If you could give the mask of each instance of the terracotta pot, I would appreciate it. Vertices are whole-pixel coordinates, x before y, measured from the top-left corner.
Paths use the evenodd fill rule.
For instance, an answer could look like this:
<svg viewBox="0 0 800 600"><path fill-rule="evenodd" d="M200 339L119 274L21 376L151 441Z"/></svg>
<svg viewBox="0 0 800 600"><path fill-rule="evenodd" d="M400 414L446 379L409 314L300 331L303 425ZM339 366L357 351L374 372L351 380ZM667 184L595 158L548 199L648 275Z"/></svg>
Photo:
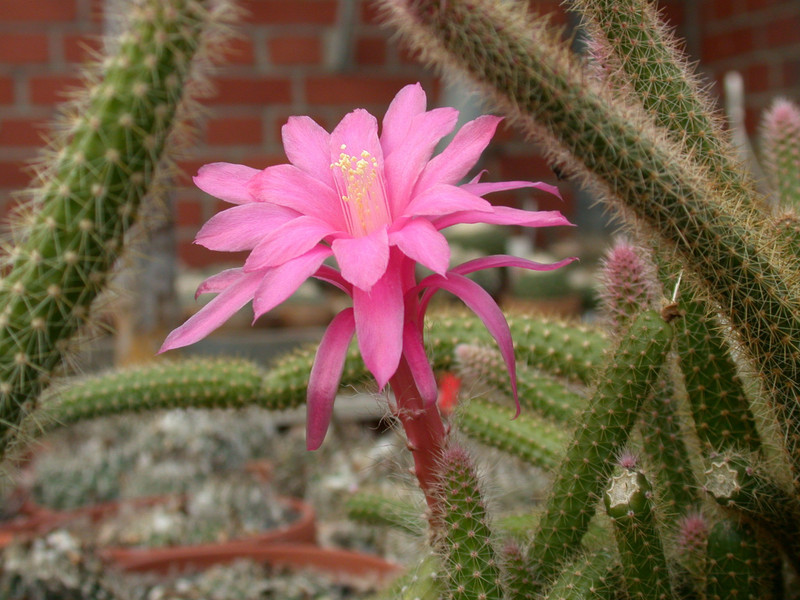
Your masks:
<svg viewBox="0 0 800 600"><path fill-rule="evenodd" d="M377 556L346 550L327 548L305 544L279 544L263 545L247 542L231 542L226 544L204 545L190 547L153 549L137 557L129 557L115 563L125 571L167 574L189 570L201 570L214 565L232 562L238 559L248 559L275 567L322 572L338 581L365 581L383 583L401 573L403 569L398 565L387 561Z"/></svg>
<svg viewBox="0 0 800 600"><path fill-rule="evenodd" d="M310 545L316 544L316 517L314 509L307 503L297 498L281 497L280 500L288 505L297 516L293 521L281 527L269 530L238 540L229 543L247 542L256 545L264 545L292 543ZM130 560L138 559L162 550L189 551L193 548L207 546L214 547L218 544L209 544L205 545L175 546L167 548L113 547L108 547L101 550L100 554L106 560L113 563L122 564Z"/></svg>

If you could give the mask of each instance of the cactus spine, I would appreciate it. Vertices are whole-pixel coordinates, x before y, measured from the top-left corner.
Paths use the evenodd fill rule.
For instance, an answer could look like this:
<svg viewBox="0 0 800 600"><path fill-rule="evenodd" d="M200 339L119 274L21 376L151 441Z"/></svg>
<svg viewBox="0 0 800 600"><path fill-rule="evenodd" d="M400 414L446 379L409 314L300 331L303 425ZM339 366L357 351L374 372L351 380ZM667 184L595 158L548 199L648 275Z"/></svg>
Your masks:
<svg viewBox="0 0 800 600"><path fill-rule="evenodd" d="M22 220L13 235L15 245L6 257L0 295L0 410L0 455L5 450L20 422L63 363L65 346L89 319L90 306L106 285L113 267L122 250L125 236L135 222L143 197L152 189L154 173L164 158L193 66L192 58L203 51L205 37L219 16L195 0L170 0L166 2L148 0L135 3L127 32L120 40L116 53L103 62L97 74L89 76L90 88L65 117L69 126L55 142L54 160L39 170L40 187L32 191L30 203L20 213Z"/></svg>

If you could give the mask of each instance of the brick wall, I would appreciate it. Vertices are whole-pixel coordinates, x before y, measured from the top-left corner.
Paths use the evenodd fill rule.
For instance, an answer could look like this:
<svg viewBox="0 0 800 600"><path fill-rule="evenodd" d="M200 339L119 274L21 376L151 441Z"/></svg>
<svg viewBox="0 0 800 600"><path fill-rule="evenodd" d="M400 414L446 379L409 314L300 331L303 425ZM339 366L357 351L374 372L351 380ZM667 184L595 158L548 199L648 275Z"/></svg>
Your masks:
<svg viewBox="0 0 800 600"><path fill-rule="evenodd" d="M250 15L245 21L228 65L215 78L217 93L207 101L210 116L202 126L200 142L182 164L190 175L202 164L213 161L239 162L261 167L285 161L280 142L280 127L290 114L308 114L330 128L347 112L360 105L380 115L400 85L421 80L434 104L447 96L445 86L394 44L390 34L378 24L375 9L365 0L357 0L350 14L338 0L242 0ZM85 45L97 47L95 37L103 28L102 0L0 0L0 198L6 199L10 190L23 187L29 178L22 167L41 143L41 126L51 115L55 103L75 81L76 65L86 58ZM662 1L670 19L689 40L688 47L714 79L730 68L742 68L748 89L749 122L777 91L800 99L800 11L795 0L708 0L699 4L688 0ZM228 258L190 243L199 226L221 207L215 200L196 191L185 177L178 185L174 198L178 254L183 265L199 266ZM512 132L503 128L486 154L484 163L493 179L540 179L556 183L549 166ZM574 211L568 184L559 183L568 198L565 206L541 194L531 198L542 209L559 208L568 214ZM558 13L557 22L567 23L557 0L531 2L539 10ZM503 202L518 202L524 198L512 195L501 198Z"/></svg>

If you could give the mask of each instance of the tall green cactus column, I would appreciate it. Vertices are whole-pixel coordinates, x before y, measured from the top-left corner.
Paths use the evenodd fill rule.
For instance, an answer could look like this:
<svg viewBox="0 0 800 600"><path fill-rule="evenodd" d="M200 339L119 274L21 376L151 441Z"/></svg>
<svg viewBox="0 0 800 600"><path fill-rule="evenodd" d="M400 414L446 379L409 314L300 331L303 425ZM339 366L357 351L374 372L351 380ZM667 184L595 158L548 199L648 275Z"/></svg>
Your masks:
<svg viewBox="0 0 800 600"><path fill-rule="evenodd" d="M20 422L63 363L71 338L90 321L90 305L105 287L110 274L123 249L125 236L136 220L142 198L152 190L160 164L164 161L185 89L193 69L193 58L206 51L206 43L227 13L220 2L210 11L211 1L181 0L141 0L131 3L129 23L114 55L103 60L96 73L87 74L87 90L65 115L67 130L56 139L53 160L40 166L40 187L32 191L30 203L20 212L20 222L13 232L13 245L4 261L0 301L0 454L4 453Z"/></svg>

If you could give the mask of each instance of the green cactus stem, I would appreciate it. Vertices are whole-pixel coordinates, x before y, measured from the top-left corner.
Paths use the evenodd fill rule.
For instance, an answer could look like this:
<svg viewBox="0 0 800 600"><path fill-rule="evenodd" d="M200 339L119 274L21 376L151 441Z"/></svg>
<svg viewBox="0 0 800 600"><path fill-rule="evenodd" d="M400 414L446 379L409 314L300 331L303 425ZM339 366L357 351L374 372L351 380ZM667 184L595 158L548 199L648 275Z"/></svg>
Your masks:
<svg viewBox="0 0 800 600"><path fill-rule="evenodd" d="M439 480L443 526L435 543L442 560L447 599L460 600L491 599L501 600L504 596L501 584L501 576L497 555L494 549L488 516L475 468L464 448L452 445L443 454Z"/></svg>
<svg viewBox="0 0 800 600"><path fill-rule="evenodd" d="M522 550L516 542L508 542L502 552L502 562L504 577L504 587L507 591L507 597L517 600L532 600L536 597L534 591L538 586L534 585L535 577L531 570Z"/></svg>
<svg viewBox="0 0 800 600"><path fill-rule="evenodd" d="M618 563L612 554L600 551L579 557L564 567L555 583L546 596L550 600L613 600L618 598L621 585Z"/></svg>
<svg viewBox="0 0 800 600"><path fill-rule="evenodd" d="M542 578L547 579L555 575L560 564L576 551L595 511L595 507L614 468L616 458L628 442L640 408L650 394L665 361L672 337L672 328L657 312L649 310L641 313L633 322L626 335L622 336L604 371L600 375L591 402L583 415L558 473L532 546L530 556Z"/></svg>
<svg viewBox="0 0 800 600"><path fill-rule="evenodd" d="M422 57L437 66L466 74L531 136L542 143L549 158L565 171L601 191L626 219L654 238L652 244L688 266L688 273L723 310L777 407L792 461L796 488L800 491L800 410L795 399L800 395L800 270L781 245L776 246L769 221L752 202L744 202L733 187L720 188L706 168L684 155L684 150L659 129L641 107L623 103L590 77L544 19L533 18L521 4L492 1L384 0L389 18Z"/></svg>
<svg viewBox="0 0 800 600"><path fill-rule="evenodd" d="M777 194L780 204L786 209L800 209L800 107L785 99L777 99L763 115L761 127L761 163L772 187Z"/></svg>
<svg viewBox="0 0 800 600"><path fill-rule="evenodd" d="M535 415L523 413L516 417L514 409L480 398L473 398L457 411L455 424L462 433L486 445L497 448L530 464L541 468L550 469L557 467L562 460L568 441L567 435L554 424Z"/></svg>
<svg viewBox="0 0 800 600"><path fill-rule="evenodd" d="M538 315L511 314L506 317L514 342L517 361L537 370L575 382L589 383L602 363L608 337L597 328L560 321ZM454 369L455 347L466 342L490 346L494 344L481 322L472 315L457 313L449 313L441 315L430 315L426 338L435 367L442 369Z"/></svg>
<svg viewBox="0 0 800 600"><path fill-rule="evenodd" d="M683 293L678 305L683 317L675 326L676 348L697 433L706 454L721 453L732 450L755 452L760 450L760 439L748 399L726 341L721 337L719 324L702 303L687 298Z"/></svg>
<svg viewBox="0 0 800 600"><path fill-rule="evenodd" d="M425 522L420 510L414 510L414 506L408 499L371 492L360 491L353 494L346 500L345 508L349 519L372 526L379 526L390 527L420 537L425 531Z"/></svg>
<svg viewBox="0 0 800 600"><path fill-rule="evenodd" d="M642 104L658 125L669 131L672 139L681 146L685 155L707 168L716 182L715 187L727 189L738 201L751 205L755 196L752 182L740 165L735 152L723 131L723 125L715 110L713 101L691 69L688 60L668 26L660 17L655 3L648 0L572 0L568 4L581 14L591 37L598 37L611 54L607 62L620 71L611 76L617 88L618 81L624 81L631 92L630 101Z"/></svg>
<svg viewBox="0 0 800 600"><path fill-rule="evenodd" d="M708 541L708 569L706 576L705 597L709 600L727 600L731 598L754 600L761 600L763 591L761 579L757 570L760 561L759 550L752 528L745 524L741 524L729 519L725 519L715 524L711 530Z"/></svg>
<svg viewBox="0 0 800 600"><path fill-rule="evenodd" d="M800 573L800 504L779 486L740 457L728 457L713 462L705 474L704 488L720 505L731 509L760 526L764 534L775 540L785 551L787 558L797 572Z"/></svg>
<svg viewBox="0 0 800 600"><path fill-rule="evenodd" d="M624 586L630 597L645 600L663 600L673 597L668 568L656 519L652 497L652 489L644 474L633 470L625 469L613 477L603 497L607 513L613 522L616 541L622 565Z"/></svg>
<svg viewBox="0 0 800 600"><path fill-rule="evenodd" d="M558 421L569 423L579 416L586 404L585 398L552 377L538 373L531 369L519 369L517 373L517 387L520 406L523 412L531 411ZM455 349L457 360L457 371L462 378L464 386L475 391L487 388L501 392L508 400L513 396L507 369L499 351L495 348L470 344L460 344Z"/></svg>
<svg viewBox="0 0 800 600"><path fill-rule="evenodd" d="M56 373L64 366L65 351L71 339L91 320L90 306L103 289L122 250L125 236L135 222L143 197L152 189L157 169L166 158L185 91L195 68L192 58L207 54L209 34L218 28L222 12L209 10L205 2L190 0L142 0L132 4L126 32L120 37L116 52L101 63L96 73L87 74L88 89L66 113L67 128L55 141L52 162L42 164L38 177L42 187L31 191L30 202L20 210L20 220L12 234L14 246L3 260L0 294L0 450L2 455L21 421Z"/></svg>

